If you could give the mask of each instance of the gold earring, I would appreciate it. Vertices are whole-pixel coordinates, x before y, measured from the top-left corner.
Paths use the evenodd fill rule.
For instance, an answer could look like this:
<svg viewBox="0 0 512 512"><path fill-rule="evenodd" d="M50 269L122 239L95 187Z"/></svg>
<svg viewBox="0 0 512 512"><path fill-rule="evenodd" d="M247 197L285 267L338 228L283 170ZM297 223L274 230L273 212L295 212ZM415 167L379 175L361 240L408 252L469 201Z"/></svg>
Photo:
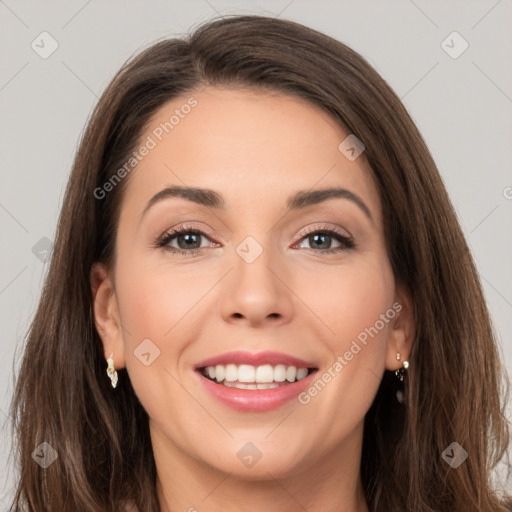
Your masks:
<svg viewBox="0 0 512 512"><path fill-rule="evenodd" d="M111 384L114 389L117 386L118 378L117 372L114 367L113 354L113 352L107 360L108 366L106 371L108 376L111 380Z"/></svg>

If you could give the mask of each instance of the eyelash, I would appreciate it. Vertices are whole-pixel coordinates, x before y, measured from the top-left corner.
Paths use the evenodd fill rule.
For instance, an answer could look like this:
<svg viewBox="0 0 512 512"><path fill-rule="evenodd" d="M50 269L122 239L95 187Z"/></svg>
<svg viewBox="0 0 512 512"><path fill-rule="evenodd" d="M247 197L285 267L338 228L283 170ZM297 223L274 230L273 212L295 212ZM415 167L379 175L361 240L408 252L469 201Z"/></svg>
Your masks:
<svg viewBox="0 0 512 512"><path fill-rule="evenodd" d="M180 235L187 234L194 234L203 236L208 238L208 236L203 230L184 225L167 232L156 241L156 248L162 248L174 254L179 254L187 256L193 256L199 253L203 248L186 250L174 247L168 247L169 243ZM352 238L345 235L333 228L325 226L320 228L317 227L304 230L300 233L301 240L312 234L322 234L330 236L340 242L343 246L331 249L321 250L310 249L308 250L325 254L331 254L346 250L355 248L356 245Z"/></svg>

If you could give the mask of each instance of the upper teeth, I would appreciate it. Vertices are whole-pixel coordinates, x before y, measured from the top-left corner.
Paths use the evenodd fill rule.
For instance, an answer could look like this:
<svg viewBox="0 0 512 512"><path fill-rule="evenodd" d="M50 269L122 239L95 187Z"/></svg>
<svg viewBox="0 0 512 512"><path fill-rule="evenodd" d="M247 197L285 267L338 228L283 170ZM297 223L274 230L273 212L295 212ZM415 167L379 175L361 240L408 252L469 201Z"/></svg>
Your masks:
<svg viewBox="0 0 512 512"><path fill-rule="evenodd" d="M286 366L282 363L275 366L270 365L254 366L245 364L239 365L231 364L223 365L209 366L204 369L204 374L220 382L226 380L227 382L260 383L283 382L286 380L290 382L303 379L308 375L308 368L298 368L294 366Z"/></svg>

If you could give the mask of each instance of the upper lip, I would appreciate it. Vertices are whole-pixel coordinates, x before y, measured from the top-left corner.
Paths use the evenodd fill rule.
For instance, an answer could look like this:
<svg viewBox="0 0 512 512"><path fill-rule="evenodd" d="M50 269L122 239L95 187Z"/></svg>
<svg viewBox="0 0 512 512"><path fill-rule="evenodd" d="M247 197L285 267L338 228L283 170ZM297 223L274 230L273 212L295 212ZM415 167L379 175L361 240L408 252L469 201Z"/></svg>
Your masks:
<svg viewBox="0 0 512 512"><path fill-rule="evenodd" d="M251 353L246 351L233 351L206 359L195 365L195 370L202 368L219 365L234 364L236 365L245 364L256 366L260 366L265 364L269 364L273 366L280 364L302 368L316 368L315 364L284 353L272 351L267 351L255 353Z"/></svg>

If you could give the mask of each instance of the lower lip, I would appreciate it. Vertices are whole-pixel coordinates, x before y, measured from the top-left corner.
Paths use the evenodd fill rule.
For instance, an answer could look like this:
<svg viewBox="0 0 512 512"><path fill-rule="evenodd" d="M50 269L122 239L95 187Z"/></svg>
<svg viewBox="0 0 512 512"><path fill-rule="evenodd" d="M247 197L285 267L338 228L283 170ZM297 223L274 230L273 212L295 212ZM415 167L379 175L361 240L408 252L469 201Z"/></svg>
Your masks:
<svg viewBox="0 0 512 512"><path fill-rule="evenodd" d="M313 378L316 373L316 370L306 377L298 381L274 388L262 390L250 390L227 387L210 380L197 371L193 372L197 374L202 384L211 395L222 403L238 411L253 412L262 412L277 409L289 401L295 398L310 385Z"/></svg>

